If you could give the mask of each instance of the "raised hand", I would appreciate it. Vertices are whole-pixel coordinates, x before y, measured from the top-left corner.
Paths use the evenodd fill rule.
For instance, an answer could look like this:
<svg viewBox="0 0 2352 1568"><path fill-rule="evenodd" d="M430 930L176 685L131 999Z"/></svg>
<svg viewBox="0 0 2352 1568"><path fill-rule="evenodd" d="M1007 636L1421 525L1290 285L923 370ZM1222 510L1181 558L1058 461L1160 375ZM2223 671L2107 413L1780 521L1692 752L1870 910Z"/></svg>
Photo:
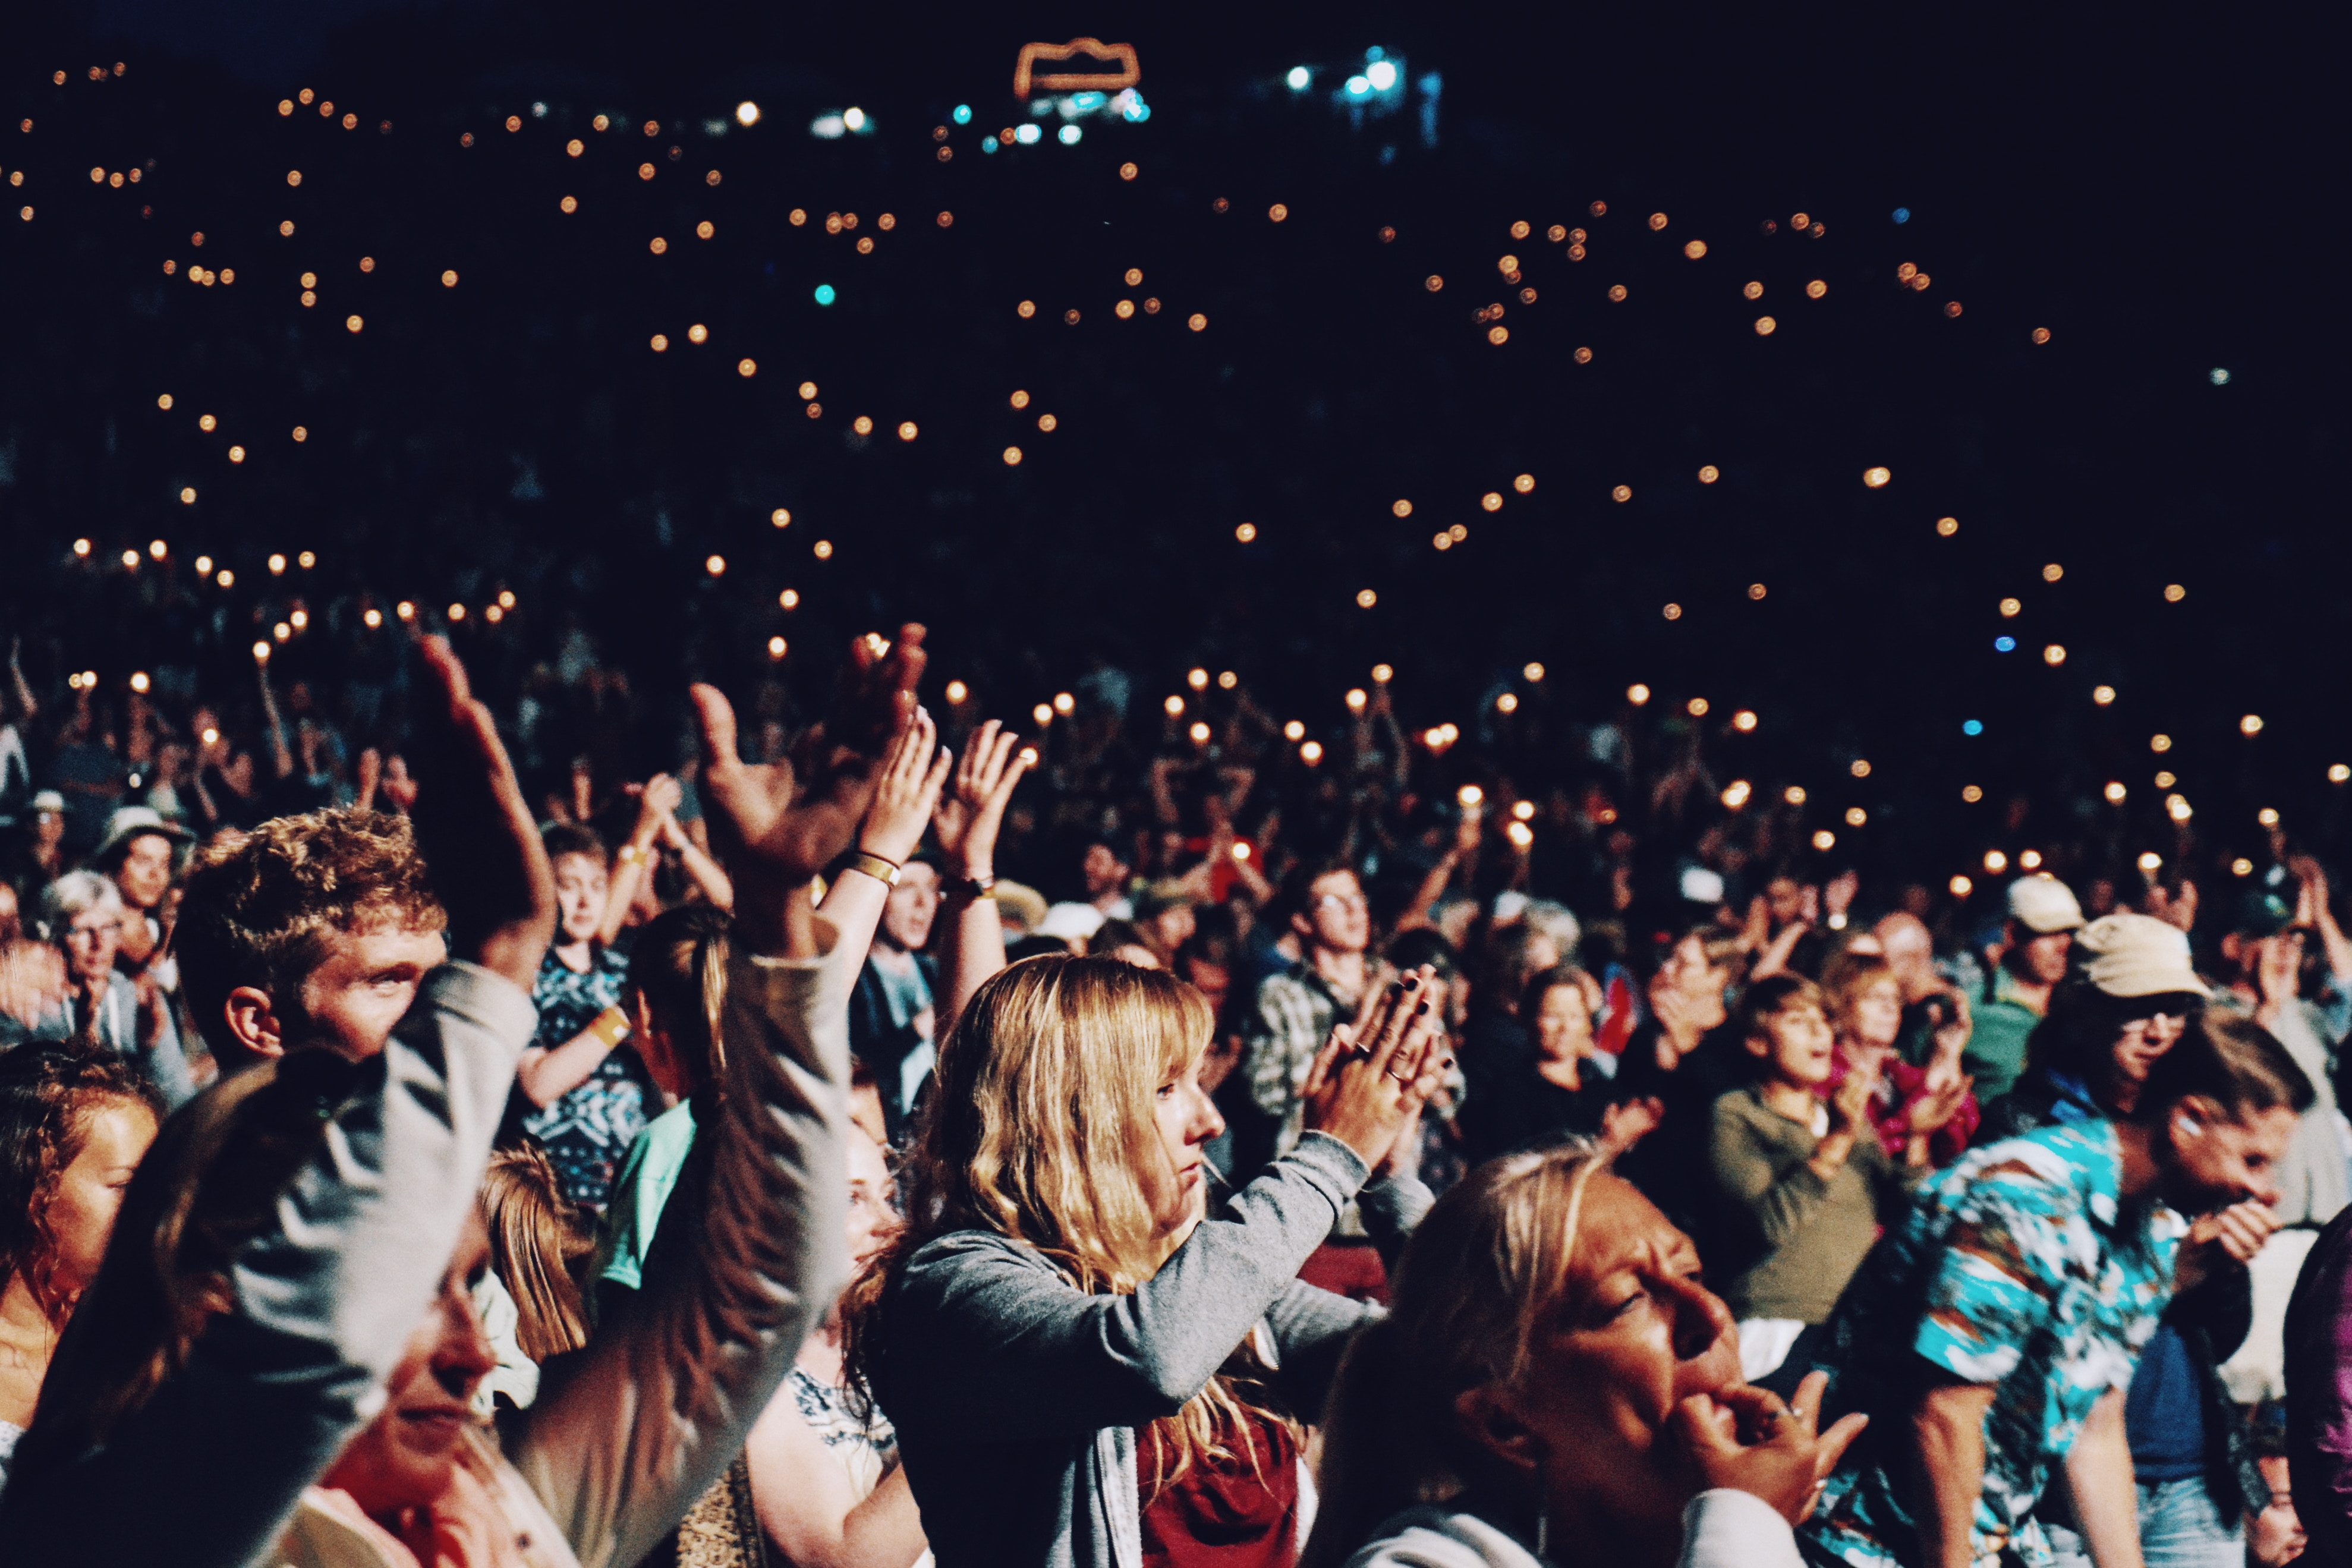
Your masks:
<svg viewBox="0 0 2352 1568"><path fill-rule="evenodd" d="M755 951L781 951L786 940L813 952L813 932L789 912L805 907L804 890L819 870L849 847L867 807L885 756L915 711L914 687L924 667L923 627L909 624L891 646L871 637L856 640L833 714L803 739L793 760L756 765L743 763L738 752L735 713L724 695L706 684L691 688L701 733L705 815L713 847L735 888L737 917Z"/></svg>
<svg viewBox="0 0 2352 1568"><path fill-rule="evenodd" d="M1623 1154L1663 1123L1664 1112L1664 1100L1654 1095L1612 1104L1604 1109L1600 1142L1612 1154Z"/></svg>
<svg viewBox="0 0 2352 1568"><path fill-rule="evenodd" d="M1908 1131L1915 1134L1931 1133L1940 1130L1951 1121L1972 1088L1973 1078L1963 1075L1937 1076L1931 1072L1921 1094L1906 1109L1906 1124Z"/></svg>
<svg viewBox="0 0 2352 1568"><path fill-rule="evenodd" d="M1720 1488L1745 1491L1769 1503L1793 1525L1810 1515L1826 1479L1849 1445L1868 1423L1867 1415L1848 1415L1824 1434L1816 1429L1827 1376L1816 1370L1800 1384L1795 1399L1785 1405L1775 1394L1751 1385L1735 1387L1715 1395L1695 1394L1679 1403L1669 1418L1667 1430L1689 1467L1694 1491Z"/></svg>
<svg viewBox="0 0 2352 1568"><path fill-rule="evenodd" d="M913 722L902 732L877 779L873 801L859 834L858 847L896 864L903 864L919 846L953 762L952 752L936 746L936 726L926 710L918 709Z"/></svg>
<svg viewBox="0 0 2352 1568"><path fill-rule="evenodd" d="M1877 1080L1875 1075L1853 1069L1840 1083L1831 1104L1832 1125L1847 1130L1862 1129L1868 1125L1870 1109Z"/></svg>
<svg viewBox="0 0 2352 1568"><path fill-rule="evenodd" d="M1356 1026L1337 1025L1311 1067L1301 1093L1305 1131L1327 1132L1349 1145L1369 1166L1378 1166L1387 1157L1402 1130L1443 1082L1435 1045L1443 1039L1443 1013L1427 999L1433 992L1433 971L1425 966L1381 990Z"/></svg>
<svg viewBox="0 0 2352 1568"><path fill-rule="evenodd" d="M465 669L446 639L434 636L419 644L429 683L419 705L415 752L416 782L404 787L416 840L434 889L446 912L451 956L475 962L529 991L554 930L557 910L552 874L537 829L488 709L472 696ZM387 769L386 792L400 798Z"/></svg>
<svg viewBox="0 0 2352 1568"><path fill-rule="evenodd" d="M953 875L972 879L992 876L994 847L1013 788L1034 761L1034 754L1019 748L1017 735L992 718L971 735L967 752L957 769L952 788L940 797L932 824Z"/></svg>
<svg viewBox="0 0 2352 1568"><path fill-rule="evenodd" d="M383 793L397 813L404 815L412 810L417 798L417 784L404 756L395 753L384 762L382 778Z"/></svg>

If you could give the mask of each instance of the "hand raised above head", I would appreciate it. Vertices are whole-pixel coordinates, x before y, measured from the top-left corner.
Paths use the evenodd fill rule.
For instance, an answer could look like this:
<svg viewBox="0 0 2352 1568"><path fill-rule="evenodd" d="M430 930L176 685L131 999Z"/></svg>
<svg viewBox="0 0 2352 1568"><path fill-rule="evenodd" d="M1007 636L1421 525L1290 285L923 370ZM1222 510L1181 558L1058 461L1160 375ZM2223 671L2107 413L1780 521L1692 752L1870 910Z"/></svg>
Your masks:
<svg viewBox="0 0 2352 1568"><path fill-rule="evenodd" d="M419 645L429 679L418 712L413 756L416 781L408 794L417 846L447 918L451 956L476 962L529 991L553 932L557 911L552 873L534 822L488 710L471 692L466 671L446 639L435 637ZM388 773L385 786L398 799Z"/></svg>
<svg viewBox="0 0 2352 1568"><path fill-rule="evenodd" d="M937 729L927 710L918 708L913 722L900 734L877 777L873 801L858 835L858 847L896 865L904 863L919 845L953 763L952 753L937 746Z"/></svg>
<svg viewBox="0 0 2352 1568"><path fill-rule="evenodd" d="M966 754L956 770L952 787L940 796L933 819L941 848L956 874L969 879L992 875L994 847L1014 787L1032 762L1034 754L1020 748L1018 734L992 719L982 724L970 739Z"/></svg>
<svg viewBox="0 0 2352 1568"><path fill-rule="evenodd" d="M890 646L870 637L856 639L833 712L797 743L790 761L746 764L738 754L735 712L723 693L699 683L691 689L701 733L705 814L713 848L736 889L738 920L748 923L754 950L783 936L787 909L824 867L849 847L873 796L877 776L896 740L915 711L914 689L925 664L922 626L909 624Z"/></svg>

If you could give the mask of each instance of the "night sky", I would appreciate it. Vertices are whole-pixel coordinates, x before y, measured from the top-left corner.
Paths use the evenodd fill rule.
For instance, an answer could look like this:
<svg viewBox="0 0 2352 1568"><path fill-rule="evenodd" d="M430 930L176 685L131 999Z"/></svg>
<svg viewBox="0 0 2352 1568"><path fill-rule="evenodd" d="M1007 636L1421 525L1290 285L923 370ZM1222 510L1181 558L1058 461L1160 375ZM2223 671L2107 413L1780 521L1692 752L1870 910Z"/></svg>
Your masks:
<svg viewBox="0 0 2352 1568"><path fill-rule="evenodd" d="M1604 718L1638 680L1661 702L1762 715L1723 767L1869 806L1895 841L1942 847L1970 829L1962 783L2059 820L2122 780L2135 813L2160 811L2156 770L2245 839L2258 804L2308 820L2332 806L2348 551L2335 483L2344 450L2344 95L2327 79L2337 39L2243 18L1632 7L1552 15L1458 7L830 7L246 5L229 20L143 0L37 14L0 56L0 168L32 167L52 209L0 237L0 279L26 331L0 409L20 454L0 525L37 563L74 537L200 532L221 559L289 546L310 518L358 582L432 601L562 578L626 656L658 679L755 662L771 631L811 647L905 615L934 622L941 668L1023 710L1107 653L1154 693L1196 659L1235 664L1269 703L1333 723L1339 692L1387 659L1410 722L1465 724L1540 659L1547 699ZM1084 33L1136 45L1150 121L987 156L981 134L1027 119L1009 90L1018 45ZM171 388L270 432L238 473L152 408ZM1406 62L1398 112L1353 120L1329 98L1372 45ZM275 119L275 100L308 85L397 129L381 137ZM234 302L155 279L208 222L211 263L245 268ZM155 156L145 220L85 172ZM873 258L785 214L865 214ZM875 135L816 142L810 117L857 103ZM687 130L653 139L584 129L604 109ZM703 135L745 97L762 104L758 128ZM327 275L315 311L292 304L294 270ZM1166 296L1160 313L1117 322L1114 300ZM1585 260L1545 237L1555 224L1589 231ZM302 234L276 249L261 220L284 209ZM383 277L345 279L346 252L383 258ZM930 132L970 104L942 166ZM348 307L371 320L349 343L328 331ZM1420 79L1443 76L1430 145ZM120 58L131 71L95 88L80 73ZM634 160L683 143L642 186Z"/></svg>

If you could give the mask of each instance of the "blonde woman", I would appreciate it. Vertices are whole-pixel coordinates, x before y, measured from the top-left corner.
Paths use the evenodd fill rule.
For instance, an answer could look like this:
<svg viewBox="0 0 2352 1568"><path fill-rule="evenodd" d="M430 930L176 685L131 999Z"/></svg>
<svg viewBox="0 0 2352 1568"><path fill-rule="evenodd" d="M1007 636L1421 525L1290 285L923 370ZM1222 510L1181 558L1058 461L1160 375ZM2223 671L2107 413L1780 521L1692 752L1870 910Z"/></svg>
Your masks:
<svg viewBox="0 0 2352 1568"><path fill-rule="evenodd" d="M1369 1223L1394 1231L1426 1206L1426 1191L1392 1169L1416 1147L1418 1113L1445 1071L1438 990L1425 969L1380 993L1356 1027L1338 1026L1307 1073L1301 1142L1225 1203L1211 1205L1202 1147L1223 1125L1197 1080L1213 1020L1201 994L1166 973L1101 958L1040 956L1012 966L979 987L941 1052L933 1113L911 1162L910 1224L870 1271L852 1319L854 1364L896 1425L903 1464L940 1568L1287 1567L1306 1532L1296 1415L1314 1412L1345 1337L1377 1310L1311 1288L1294 1277L1360 1190Z"/></svg>
<svg viewBox="0 0 2352 1568"><path fill-rule="evenodd" d="M1732 1315L1699 1280L1699 1258L1691 1243L1588 1142L1507 1156L1480 1167L1440 1201L1415 1236L1398 1270L1391 1313L1351 1346L1326 1418L1322 1508L1300 1568L1537 1568L1545 1563L1666 1568L1798 1568L1792 1530L1865 1418L1853 1415L1816 1435L1824 1377L1813 1374L1790 1404L1741 1381Z"/></svg>

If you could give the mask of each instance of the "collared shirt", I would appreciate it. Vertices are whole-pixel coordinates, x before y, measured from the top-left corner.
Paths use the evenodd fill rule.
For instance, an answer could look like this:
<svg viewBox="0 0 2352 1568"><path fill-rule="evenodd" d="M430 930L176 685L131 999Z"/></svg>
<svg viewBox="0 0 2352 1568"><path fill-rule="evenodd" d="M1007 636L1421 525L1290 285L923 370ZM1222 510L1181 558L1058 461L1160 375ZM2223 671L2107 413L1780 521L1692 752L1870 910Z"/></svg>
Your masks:
<svg viewBox="0 0 2352 1568"><path fill-rule="evenodd" d="M1984 1568L2007 1551L2032 1568L2046 1568L2052 1554L2032 1510L2102 1394L2126 1386L2172 1291L2174 1254L2184 1225L2161 1204L2122 1200L2120 1148L2112 1122L2097 1120L2052 1126L1971 1152L1920 1192L1911 1214L1848 1295L1825 1352L1846 1363L1832 1404L1873 1414L1873 1426L1832 1479L1805 1532L1816 1553L1865 1568L1924 1562L1912 1518L1906 1416L1922 1393L1939 1378L1994 1386L1983 1427L1984 1473L1971 1531L1972 1558Z"/></svg>
<svg viewBox="0 0 2352 1568"><path fill-rule="evenodd" d="M1311 963L1303 961L1261 983L1255 1009L1244 1022L1244 1070L1251 1098L1258 1110L1279 1124L1273 1153L1279 1156L1297 1145L1301 1133L1304 1109L1300 1095L1308 1072L1340 1014L1340 1001Z"/></svg>

